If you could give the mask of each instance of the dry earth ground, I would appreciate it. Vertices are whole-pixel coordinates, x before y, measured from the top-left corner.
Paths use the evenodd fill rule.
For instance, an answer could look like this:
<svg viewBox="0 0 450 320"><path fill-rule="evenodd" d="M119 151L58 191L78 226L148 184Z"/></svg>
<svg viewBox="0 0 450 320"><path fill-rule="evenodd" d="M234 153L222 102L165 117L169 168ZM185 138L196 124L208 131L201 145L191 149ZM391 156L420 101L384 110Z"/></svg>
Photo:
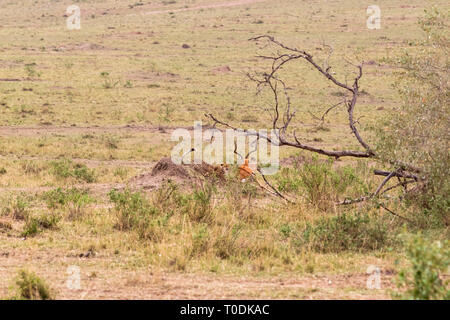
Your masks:
<svg viewBox="0 0 450 320"><path fill-rule="evenodd" d="M421 1L378 1L383 13L383 29L369 32L365 26L367 3L359 1L273 1L253 0L229 1L210 0L164 2L108 1L81 1L82 30L69 32L65 28L65 9L72 1L22 1L0 3L0 36L3 40L0 46L0 168L6 168L6 173L0 175L0 196L7 197L24 192L28 194L39 193L67 184L44 172L36 174L24 173L23 167L30 164L45 168L48 162L66 157L95 169L99 173L96 183L71 185L87 187L100 198L94 209L98 215L90 224L108 219L108 203L104 195L112 188L124 186L132 177L148 172L159 159L168 155L167 141L173 128L183 127L190 128L206 111L219 113L231 121L257 127L267 120L258 108L260 101L252 95L254 85L244 80L246 71L265 67L254 58L259 49L246 40L252 36L268 33L298 47L303 47L323 57L322 41L332 44L336 55L333 62L337 63L345 56L366 59L362 88L366 91L358 107L364 111L367 126L395 108L398 96L390 86L394 70L380 61L382 57L402 50L411 38L421 38L416 22L426 4ZM63 232L49 231L35 238L22 239L17 233L22 226L13 221L13 232L0 230L0 297L9 295L9 287L19 268L26 268L45 278L61 299L204 299L211 298L373 299L389 298L388 289L393 288L393 271L396 254L361 254L339 257L317 256L320 271L310 274L303 269L284 272L235 269L228 270L226 265L219 267L219 272L206 272L200 265L183 272L162 267L143 258L149 252L127 245L128 235L100 231L98 237L83 226L64 225ZM327 102L341 95L306 68L299 66L287 76L298 106L301 123L295 126L308 142L314 141L317 146L333 148L348 144L345 117L337 112L331 116L338 122L330 126L331 132L312 131L313 119L308 111L319 114L328 107ZM381 267L382 290L366 289L366 267L372 264ZM67 269L71 265L81 266L82 290L76 291L66 289ZM92 243L102 249L93 257L79 257ZM337 65L336 72L343 74L352 70L349 66ZM281 157L287 158L295 153L284 149ZM435 1L445 6L446 1Z"/></svg>

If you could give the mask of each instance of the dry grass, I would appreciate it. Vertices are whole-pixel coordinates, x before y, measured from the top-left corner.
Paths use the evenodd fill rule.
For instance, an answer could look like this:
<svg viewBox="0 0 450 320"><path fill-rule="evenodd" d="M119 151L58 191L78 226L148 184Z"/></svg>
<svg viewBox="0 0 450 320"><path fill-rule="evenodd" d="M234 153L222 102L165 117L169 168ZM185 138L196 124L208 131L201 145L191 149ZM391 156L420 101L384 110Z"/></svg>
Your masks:
<svg viewBox="0 0 450 320"><path fill-rule="evenodd" d="M353 62L366 60L361 87L366 93L360 97L357 118L361 117L361 133L370 140L370 125L394 110L399 97L391 85L395 70L379 62L382 57L394 55L405 48L416 49L413 40L422 37L416 22L425 5L422 1L381 1L382 29L375 31L366 29L366 4L356 0L303 2L283 0L275 6L268 1L246 2L240 6L208 8L215 0L178 1L171 3L157 1L134 7L135 1L80 1L82 30L68 32L63 14L72 1L21 1L1 2L0 97L0 296L4 296L19 267L37 271L57 292L58 298L384 298L401 251L390 243L366 252L352 249L325 253L298 244L307 225L343 212L331 205L335 197L359 193L361 184L369 188L379 182L366 175L371 166L361 166L350 160L342 160L333 164L333 170L348 166L358 169L362 182L344 191L331 184L308 195L295 179L295 171L283 172L272 179L300 199L297 205L287 205L232 181L215 191L201 190L178 191L168 199L161 198L161 192L144 190L143 196L156 211L152 220L142 224L144 234L133 228L117 228L119 215L107 194L113 188L124 188L131 178L150 171L156 161L171 154L170 132L177 127L190 127L207 112L213 112L233 123L255 128L266 127L267 115L259 108L270 103L269 96L253 96L254 86L244 76L248 70L264 70L268 66L254 57L260 49L246 40L252 36L270 34L291 45L308 50L320 60L327 57L321 41L333 46L335 55L329 60L341 80L353 67L342 61L344 56ZM324 83L319 75L299 63L283 73L298 115L292 126L305 141L331 149L354 144L349 137L344 113L337 110L330 113L329 131L322 130L308 111L318 115L329 107L330 102L340 98L341 93ZM42 195L59 187L86 189L93 201L84 204L79 211L73 202L50 208ZM55 174L53 163L67 159L92 171L95 179L90 181ZM401 223L386 212L368 204L348 211L368 213L371 219L381 219L391 233L398 232ZM52 215L59 217L54 228L44 228L37 222L37 233L23 237L30 220L17 218L26 211L29 219ZM84 289L70 292L65 286L68 265L80 265ZM369 264L382 268L383 291L368 290L365 284ZM291 167L296 150L281 149L282 166ZM141 14L156 10L163 11L156 14ZM16 202L24 197L24 208ZM193 10L180 11L185 5Z"/></svg>

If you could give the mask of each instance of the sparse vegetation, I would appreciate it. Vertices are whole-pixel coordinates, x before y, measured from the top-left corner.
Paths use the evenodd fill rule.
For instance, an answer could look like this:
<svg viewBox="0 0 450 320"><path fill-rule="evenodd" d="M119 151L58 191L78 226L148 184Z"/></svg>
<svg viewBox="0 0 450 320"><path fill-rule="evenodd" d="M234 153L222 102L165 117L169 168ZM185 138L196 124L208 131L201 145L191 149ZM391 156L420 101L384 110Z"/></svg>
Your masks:
<svg viewBox="0 0 450 320"><path fill-rule="evenodd" d="M115 206L115 211L117 219L117 223L116 225L119 230L136 230L140 238L156 241L160 240L163 233L161 222L159 219L159 211L150 202L145 195L139 192L133 192L127 189L122 192L115 190L111 190L109 193L109 197L111 201Z"/></svg>
<svg viewBox="0 0 450 320"><path fill-rule="evenodd" d="M385 119L377 132L379 137L378 148L384 160L392 158L392 154L401 162L417 167L424 180L405 194L406 201L411 207L414 219L423 227L441 227L450 225L450 183L448 178L450 174L449 134L448 127L450 120L450 92L448 52L450 44L448 33L450 14L448 10L433 7L425 11L425 16L420 19L420 25L425 34L425 39L420 41L420 51L405 50L404 54L394 59L387 59L388 62L399 68L399 78L396 84L403 101L398 112L393 113L391 117Z"/></svg>
<svg viewBox="0 0 450 320"><path fill-rule="evenodd" d="M50 163L52 170L54 176L60 179L67 179L72 178L77 181L91 183L95 181L95 174L93 169L89 169L86 165L82 164L76 163L68 159L65 159L57 161L53 161Z"/></svg>
<svg viewBox="0 0 450 320"><path fill-rule="evenodd" d="M90 196L87 190L83 190L73 187L72 188L65 190L58 188L47 192L43 194L43 198L47 205L49 209L58 209L67 208L69 215L67 216L71 219L79 219L83 217L85 209L87 205L93 202L93 200Z"/></svg>
<svg viewBox="0 0 450 320"><path fill-rule="evenodd" d="M50 299L56 296L46 283L60 289L66 266L76 264L82 269L83 290L58 290L60 298L92 299L110 297L185 298L194 291L199 298L285 299L388 298L398 274L399 288L391 298L410 299L448 299L449 160L448 155L448 14L445 0L435 0L436 8L423 12L425 4L418 0L381 2L381 30L365 29L365 7L352 1L282 1L276 6L250 1L233 1L233 6L215 0L175 1L89 1L89 9L82 6L82 30L65 30L64 3L57 0L42 16L33 14L46 4L41 0L24 3L10 1L2 6L0 73L1 92L0 117L0 283L6 283L17 274L10 266L39 269L39 277L23 269L14 282L17 290L12 299ZM204 128L221 127L204 113L212 114L236 128L268 129L290 123L284 137L293 143L280 149L280 171L266 179L275 187L264 189L251 177L244 183L237 179L239 165L231 165L228 175L184 175L184 169L154 173L156 161L169 157L175 142L170 140L173 129L182 128L192 134L193 122L202 120ZM272 54L298 54L269 41L272 37L284 45L308 52L325 74L303 59L284 64L277 72L278 121L274 126L273 91L254 86L245 76L247 72L259 80L266 81L274 62L266 57ZM367 290L365 272L370 264L381 268L382 290ZM359 63L363 70L356 96L353 87ZM354 95L358 105L349 120L349 108ZM16 20L18 11L34 31ZM354 138L355 129L370 148ZM246 40L260 35L269 36L251 43ZM341 150L350 151L358 157L341 156ZM396 236L402 232L410 240L403 242ZM389 174L396 173L375 193ZM7 287L0 287L0 296L5 296ZM337 88L330 77L344 85ZM418 167L417 171L395 161ZM255 177L267 188L258 172Z"/></svg>
<svg viewBox="0 0 450 320"><path fill-rule="evenodd" d="M355 251L364 251L381 249L389 243L389 236L386 223L379 218L368 215L370 214L353 213L344 213L335 216L322 218L313 223L308 223L302 233L298 235L295 242L301 248L305 246L319 252L330 252L337 253L348 250Z"/></svg>
<svg viewBox="0 0 450 320"><path fill-rule="evenodd" d="M333 168L333 160L324 161L320 160L316 157L312 158L301 165L293 168L283 168L277 177L278 189L282 192L294 192L296 196L303 195L306 201L320 209L325 210L333 207L338 203L340 198L354 196L360 194L364 194L368 192L368 187L354 169L349 166L345 166L337 168Z"/></svg>
<svg viewBox="0 0 450 320"><path fill-rule="evenodd" d="M450 283L448 279L448 273L450 262L450 244L448 240L432 242L425 239L421 234L413 236L407 236L405 247L409 264L408 268L401 270L398 276L397 283L400 291L393 294L395 298L419 300L432 300L437 299L446 300L450 300Z"/></svg>
<svg viewBox="0 0 450 320"><path fill-rule="evenodd" d="M10 214L13 219L23 220L27 218L29 214L30 201L29 200L25 195L21 194L18 195L9 200L9 202L7 206L3 207L3 214Z"/></svg>
<svg viewBox="0 0 450 320"><path fill-rule="evenodd" d="M25 224L23 230L21 234L24 237L28 237L33 236L46 229L50 229L55 228L60 220L60 215L53 213L49 214L41 214L38 216L31 216L31 215L26 218Z"/></svg>
<svg viewBox="0 0 450 320"><path fill-rule="evenodd" d="M42 278L38 277L35 273L24 270L20 270L18 275L15 281L16 294L9 299L18 300L53 300L53 295L48 285Z"/></svg>

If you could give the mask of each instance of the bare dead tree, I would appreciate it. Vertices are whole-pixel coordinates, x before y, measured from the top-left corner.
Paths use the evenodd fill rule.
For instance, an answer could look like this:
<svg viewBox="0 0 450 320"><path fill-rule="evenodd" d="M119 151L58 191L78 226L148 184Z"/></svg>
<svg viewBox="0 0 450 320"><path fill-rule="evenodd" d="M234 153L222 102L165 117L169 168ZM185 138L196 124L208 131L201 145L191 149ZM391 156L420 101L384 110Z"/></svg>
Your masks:
<svg viewBox="0 0 450 320"><path fill-rule="evenodd" d="M213 121L213 128L218 125L238 131L250 136L255 136L259 139L264 139L273 145L280 146L288 146L305 150L337 159L344 157L379 159L377 155L362 136L356 126L358 122L354 116L360 90L360 80L364 74L362 64L354 65L356 72L350 85L349 83L340 81L331 71L332 67L329 64L330 57L333 52L332 48L328 46L330 51L325 61L321 66L310 53L284 44L278 41L272 36L264 35L249 39L251 41L266 41L267 45L272 45L277 49L277 53L270 55L258 55L257 57L271 62L269 72L247 74L249 79L256 83L257 94L264 88L268 88L273 98L271 126L277 134L276 139L252 130L240 129L219 119L210 113L204 115ZM349 99L345 98L327 109L320 118L312 115L317 119L323 122L327 114L332 110L345 104L348 120L348 125L354 138L361 147L361 150L346 149L336 150L324 149L304 142L297 136L295 129L289 138L288 129L295 115L285 82L279 78L278 74L281 69L290 63L299 60L303 60L320 74L328 81L338 87L347 91L350 95ZM396 169L392 171L375 170L374 174L386 177L372 194L355 199L346 199L338 204L349 204L369 200L397 187L404 187L408 184L424 179L418 175L421 171L420 169L399 161L391 160L390 162ZM398 184L383 191L382 190L393 177L400 179L413 179ZM269 184L271 188L278 193L274 187Z"/></svg>
<svg viewBox="0 0 450 320"><path fill-rule="evenodd" d="M366 158L373 157L375 154L361 136L355 125L354 116L354 112L358 96L359 88L359 81L362 76L362 66L358 65L358 73L351 87L339 81L329 72L331 68L329 65L325 70L312 58L314 57L305 51L289 47L279 42L270 36L260 36L249 40L254 41L265 39L288 52L279 55L271 56L257 56L261 58L272 61L270 72L254 75L248 74L248 77L257 84L257 90L260 91L264 85L271 90L274 100L274 115L272 121L272 128L279 131L278 142L273 142L269 137L261 136L258 132L253 133L243 130L246 133L255 135L279 146L290 146L329 156L336 158L352 156L350 157ZM350 129L357 140L363 147L365 151L351 150L326 150L310 145L301 142L294 132L293 139L288 140L286 133L289 125L295 114L292 108L286 85L283 80L279 79L277 73L283 66L292 61L301 59L305 60L317 70L326 78L337 86L347 90L351 93L352 97L351 101L346 101ZM214 121L214 125L219 124L235 130L240 130L218 119L213 114L207 114L207 116ZM286 106L284 109L284 114L280 114L280 86L286 99Z"/></svg>

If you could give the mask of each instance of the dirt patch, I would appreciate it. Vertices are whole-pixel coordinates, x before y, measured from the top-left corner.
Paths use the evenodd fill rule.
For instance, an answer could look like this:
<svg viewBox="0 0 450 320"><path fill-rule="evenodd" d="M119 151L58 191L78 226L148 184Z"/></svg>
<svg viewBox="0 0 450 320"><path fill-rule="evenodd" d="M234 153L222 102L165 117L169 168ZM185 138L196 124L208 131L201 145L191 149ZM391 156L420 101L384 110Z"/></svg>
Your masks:
<svg viewBox="0 0 450 320"><path fill-rule="evenodd" d="M128 80L150 81L167 80L174 79L180 76L177 76L179 75L169 72L165 72L145 71L135 71L127 74L126 76Z"/></svg>
<svg viewBox="0 0 450 320"><path fill-rule="evenodd" d="M231 68L228 66L221 66L216 68L215 68L211 70L211 73L215 75L230 73L231 73Z"/></svg>
<svg viewBox="0 0 450 320"><path fill-rule="evenodd" d="M129 257L124 254L111 254L104 250L99 251L74 249L69 251L52 247L45 247L40 250L22 246L12 249L12 245L0 248L0 297L5 297L11 293L8 289L13 282L19 268L23 268L35 272L47 282L54 291L57 299L207 299L390 299L389 291L395 288L393 271L388 269L381 270L381 289L367 289L368 274L363 273L335 274L317 274L307 275L285 274L275 276L265 275L241 275L202 273L188 273L168 272L152 266L131 269L122 267L122 260ZM80 267L81 285L80 290L68 290L67 285L67 265L76 265ZM10 244L19 240L0 232L0 242ZM45 264L45 268L36 267Z"/></svg>
<svg viewBox="0 0 450 320"><path fill-rule="evenodd" d="M0 81L5 82L13 82L22 81L22 80L15 78L0 78Z"/></svg>

